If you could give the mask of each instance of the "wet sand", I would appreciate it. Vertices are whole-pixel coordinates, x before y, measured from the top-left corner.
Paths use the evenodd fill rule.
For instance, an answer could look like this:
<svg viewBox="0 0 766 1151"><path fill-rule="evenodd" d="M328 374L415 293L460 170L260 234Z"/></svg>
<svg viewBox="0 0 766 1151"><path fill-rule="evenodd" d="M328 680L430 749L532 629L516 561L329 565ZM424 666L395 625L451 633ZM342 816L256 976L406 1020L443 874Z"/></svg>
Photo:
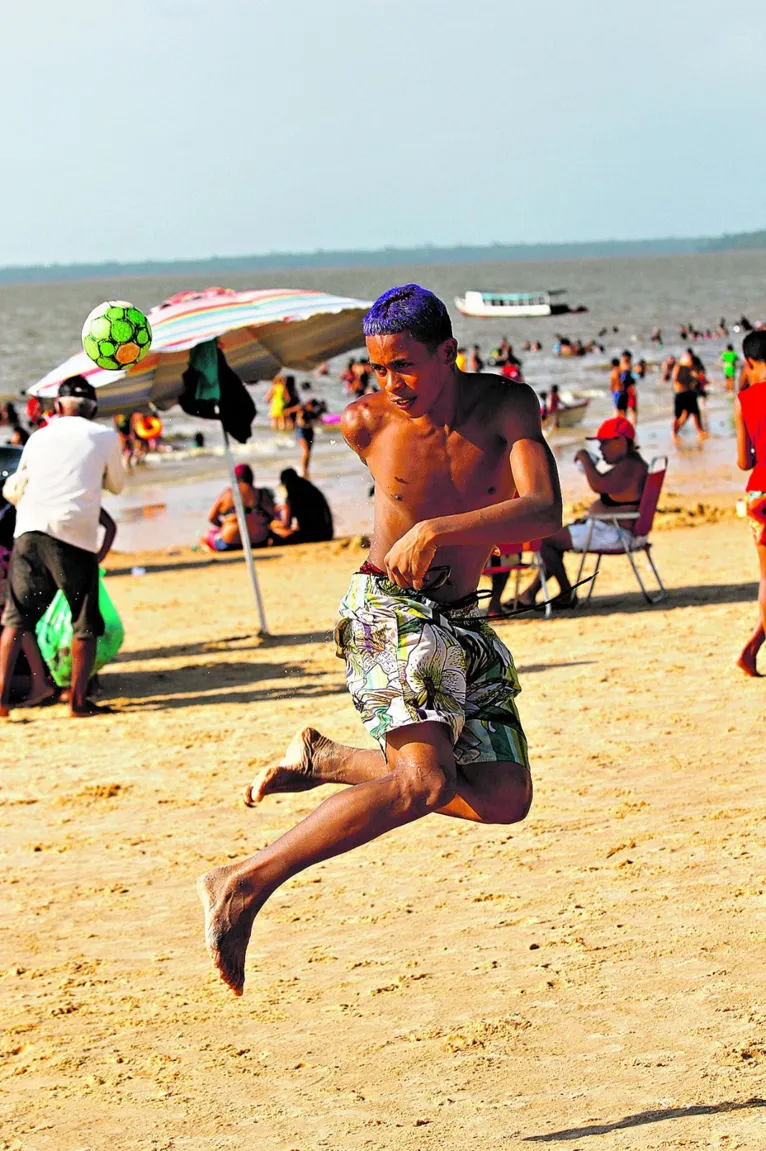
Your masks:
<svg viewBox="0 0 766 1151"><path fill-rule="evenodd" d="M329 638L338 599L363 553L353 542L261 554L257 561L273 639L255 639L254 612L241 559L194 554L112 556L108 586L127 626L126 648L101 678L116 715L73 725L62 707L13 714L0 731L4 789L0 800L2 1029L0 1145L5 1151L195 1150L258 1146L269 1151L602 1148L606 1151L759 1150L764 1144L766 1044L763 745L764 680L748 680L732 666L755 617L756 563L747 526L731 519L698 525L657 532L656 559L672 593L664 604L644 609L623 559L606 563L594 612L502 622L499 631L515 652L523 686L520 706L532 749L537 799L524 825L484 829L434 816L296 878L277 894L259 918L249 952L245 996L236 1000L216 977L205 952L194 878L213 865L242 857L286 829L331 790L270 798L254 812L239 804L240 788L277 757L306 718L343 740L365 742Z"/></svg>

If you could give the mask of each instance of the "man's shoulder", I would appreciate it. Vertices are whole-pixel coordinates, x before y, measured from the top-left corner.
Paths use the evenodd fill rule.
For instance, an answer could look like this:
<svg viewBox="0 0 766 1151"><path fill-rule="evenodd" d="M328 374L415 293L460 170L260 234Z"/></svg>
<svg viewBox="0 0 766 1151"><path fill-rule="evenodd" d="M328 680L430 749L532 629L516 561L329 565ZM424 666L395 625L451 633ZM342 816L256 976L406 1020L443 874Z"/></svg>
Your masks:
<svg viewBox="0 0 766 1151"><path fill-rule="evenodd" d="M78 433L85 439L91 442L107 449L119 442L119 436L115 429L111 427L102 425L90 420L86 420L81 417L78 420Z"/></svg>
<svg viewBox="0 0 766 1151"><path fill-rule="evenodd" d="M107 437L111 440L119 437L117 432L112 426L100 424L93 420L87 420L79 418L88 430L89 434L95 438L102 437Z"/></svg>
<svg viewBox="0 0 766 1151"><path fill-rule="evenodd" d="M341 416L340 427L345 440L355 451L365 450L372 438L391 414L391 408L382 392L375 392L360 397L346 406Z"/></svg>
<svg viewBox="0 0 766 1151"><path fill-rule="evenodd" d="M461 386L469 399L471 410L483 413L491 411L497 417L510 416L525 416L533 414L539 418L539 400L533 389L527 384L520 381L514 381L495 373L461 373Z"/></svg>
<svg viewBox="0 0 766 1151"><path fill-rule="evenodd" d="M36 450L38 454L49 450L56 453L67 453L73 451L81 453L83 459L88 458L93 452L105 460L116 444L119 446L119 437L113 429L82 418L84 417L61 417L31 437L30 442L40 436L48 434L46 439L41 439Z"/></svg>
<svg viewBox="0 0 766 1151"><path fill-rule="evenodd" d="M383 391L367 393L348 404L344 410L341 418L343 423L354 424L361 424L378 421L384 418L386 411L390 411L390 406Z"/></svg>

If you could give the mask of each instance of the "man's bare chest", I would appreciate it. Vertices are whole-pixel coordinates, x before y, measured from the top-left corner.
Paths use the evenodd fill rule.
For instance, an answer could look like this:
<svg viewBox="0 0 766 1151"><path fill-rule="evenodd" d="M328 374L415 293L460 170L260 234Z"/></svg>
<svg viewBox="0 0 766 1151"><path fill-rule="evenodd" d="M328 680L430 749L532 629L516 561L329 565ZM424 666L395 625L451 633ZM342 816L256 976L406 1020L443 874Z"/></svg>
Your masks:
<svg viewBox="0 0 766 1151"><path fill-rule="evenodd" d="M378 487L392 500L410 507L428 505L451 506L454 510L483 506L511 496L513 487L507 438L479 428L439 435L382 436L368 457L369 466Z"/></svg>

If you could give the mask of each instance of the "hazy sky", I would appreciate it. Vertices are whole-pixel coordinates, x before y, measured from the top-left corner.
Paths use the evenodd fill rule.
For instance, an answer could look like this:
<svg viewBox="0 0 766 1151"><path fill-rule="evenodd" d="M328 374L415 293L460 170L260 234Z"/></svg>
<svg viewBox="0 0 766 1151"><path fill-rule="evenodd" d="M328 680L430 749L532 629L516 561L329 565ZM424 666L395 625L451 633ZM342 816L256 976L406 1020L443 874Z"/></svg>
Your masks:
<svg viewBox="0 0 766 1151"><path fill-rule="evenodd" d="M550 241L707 234L765 228L766 155L761 140L766 97L764 0L740 0L729 9L718 0L270 0L0 0L0 157L0 264L166 258L393 245Z"/></svg>

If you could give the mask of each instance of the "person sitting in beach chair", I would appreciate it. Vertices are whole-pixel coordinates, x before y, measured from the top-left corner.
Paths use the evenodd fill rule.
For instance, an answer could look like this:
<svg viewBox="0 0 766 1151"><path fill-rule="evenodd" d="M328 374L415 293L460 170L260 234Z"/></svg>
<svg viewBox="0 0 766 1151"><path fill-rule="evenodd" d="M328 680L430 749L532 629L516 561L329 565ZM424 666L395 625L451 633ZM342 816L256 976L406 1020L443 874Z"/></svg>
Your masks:
<svg viewBox="0 0 766 1151"><path fill-rule="evenodd" d="M578 450L574 462L582 468L589 485L598 497L589 509L589 514L623 511L627 514L638 510L649 467L638 451L635 442L635 427L624 416L617 416L603 422L592 439L598 440L603 459L610 469L605 472L599 471L593 456L585 449ZM543 540L540 551L545 578L555 577L561 592L556 606L575 606L576 598L564 564L564 554L568 551L582 552L586 547L590 532L590 547L595 550L621 546L620 532L631 532L634 522L629 518L621 522L618 514L617 523L599 520L589 526L585 517L560 529L556 534ZM518 599L523 606L532 606L542 585L539 573Z"/></svg>

